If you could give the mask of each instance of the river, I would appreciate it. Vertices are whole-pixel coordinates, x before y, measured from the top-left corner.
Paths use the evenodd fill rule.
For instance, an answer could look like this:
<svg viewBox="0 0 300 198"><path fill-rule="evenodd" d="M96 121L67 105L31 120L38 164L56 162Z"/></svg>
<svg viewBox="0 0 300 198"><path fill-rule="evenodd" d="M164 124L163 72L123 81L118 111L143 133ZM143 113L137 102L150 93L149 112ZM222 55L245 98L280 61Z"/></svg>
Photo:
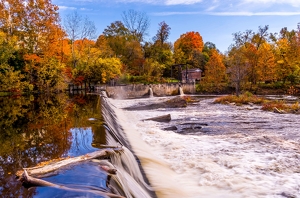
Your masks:
<svg viewBox="0 0 300 198"><path fill-rule="evenodd" d="M15 173L21 169L35 166L39 163L59 158L79 156L99 149L97 145L106 144L105 130L103 126L100 98L96 95L80 95L68 96L64 94L57 95L43 95L26 97L21 96L0 98L0 143L1 147L0 152L0 197L76 197L85 196L102 197L89 193L82 193L60 190L54 188L42 187L37 187L26 188L22 186L22 183L15 178ZM107 174L99 168L98 164L92 162L88 162L75 166L70 166L62 169L44 178L45 180L60 184L82 186L79 188L85 188L93 186L99 188L106 189L106 182Z"/></svg>
<svg viewBox="0 0 300 198"><path fill-rule="evenodd" d="M98 161L91 161L66 167L42 179L47 181L75 188L87 190L83 193L47 187L37 187L25 188L13 175L20 169L34 166L41 162L59 158L78 156L101 149L100 144L117 145L122 144L133 150L158 198L183 197L189 198L210 197L300 197L299 138L299 115L287 114L280 114L262 111L259 106L251 105L241 106L213 104L215 96L197 96L200 102L195 102L185 108L163 108L140 110L125 110L126 107L140 107L163 102L174 97L158 97L124 100L119 100L91 95L82 95L68 96L63 94L54 96L6 97L0 98L0 125L1 129L0 138L1 147L0 152L0 197L102 197L89 190L109 190L106 183L107 175L99 166ZM121 158L114 154L110 160L118 170L117 178L113 179L123 184L123 189L121 193L127 197L155 197L150 188L144 181L135 158L128 149L124 147ZM143 121L144 119L167 114L171 114L172 121L168 123L162 123L151 121ZM175 126L178 130L169 130ZM111 133L106 132L111 129Z"/></svg>
<svg viewBox="0 0 300 198"><path fill-rule="evenodd" d="M213 104L215 97L199 96L200 101L183 108L163 108L143 110L127 110L123 108L144 106L165 101L171 97L156 97L125 100L109 99L117 113L118 120L121 124L135 152L140 159L147 175L158 196L163 198L184 197L188 198L211 197L247 197L251 198L280 197L300 197L300 130L299 115L289 114L280 114L262 111L260 106L252 105L241 106ZM172 122L164 123L152 121L143 121L144 119L158 116L171 114ZM178 130L163 130L167 127L180 126L185 123L200 123L202 128L198 127L185 130L178 127Z"/></svg>

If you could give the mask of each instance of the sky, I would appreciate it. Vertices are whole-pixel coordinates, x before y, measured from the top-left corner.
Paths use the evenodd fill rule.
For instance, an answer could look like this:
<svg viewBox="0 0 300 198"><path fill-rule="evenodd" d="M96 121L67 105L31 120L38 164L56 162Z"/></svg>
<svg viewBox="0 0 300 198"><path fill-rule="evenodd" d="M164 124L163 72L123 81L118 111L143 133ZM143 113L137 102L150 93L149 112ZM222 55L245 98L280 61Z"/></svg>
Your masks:
<svg viewBox="0 0 300 198"><path fill-rule="evenodd" d="M164 20L171 28L169 41L173 43L184 33L192 31L199 32L202 37L204 42L213 42L221 52L225 53L233 42L233 38L232 34L238 32L244 32L248 30L258 31L258 27L268 25L269 27L269 33L278 33L283 28L287 26L288 30L297 29L297 25L300 21L300 0L52 0L52 3L59 6L59 13L63 22L67 15L75 11L83 17L87 16L89 20L93 21L97 29L97 35L100 35L107 26L116 21L122 21L122 13L132 9L136 11L145 13L148 17L150 21L150 27L145 41L152 41L159 27L158 24Z"/></svg>

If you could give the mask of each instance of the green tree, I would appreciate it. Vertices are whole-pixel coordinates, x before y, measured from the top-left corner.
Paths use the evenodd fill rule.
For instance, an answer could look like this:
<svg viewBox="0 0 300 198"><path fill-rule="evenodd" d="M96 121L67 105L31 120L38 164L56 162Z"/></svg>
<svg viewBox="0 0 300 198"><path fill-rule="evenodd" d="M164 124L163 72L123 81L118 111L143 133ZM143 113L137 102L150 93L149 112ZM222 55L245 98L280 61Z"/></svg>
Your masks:
<svg viewBox="0 0 300 198"><path fill-rule="evenodd" d="M9 65L9 61L14 57L14 53L16 52L16 48L15 47L17 42L16 37L13 37L9 39L7 38L7 34L3 32L0 32L0 91L18 91L18 92L22 91L25 87L25 83L22 82L22 81L24 77L21 73L21 71L16 71L13 67Z"/></svg>

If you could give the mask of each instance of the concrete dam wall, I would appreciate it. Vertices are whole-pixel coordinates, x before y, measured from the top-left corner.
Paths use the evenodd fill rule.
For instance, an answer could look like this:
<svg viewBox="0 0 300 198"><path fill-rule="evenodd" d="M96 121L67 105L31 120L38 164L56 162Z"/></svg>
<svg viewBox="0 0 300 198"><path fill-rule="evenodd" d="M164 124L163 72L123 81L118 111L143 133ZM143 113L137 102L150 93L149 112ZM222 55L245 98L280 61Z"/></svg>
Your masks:
<svg viewBox="0 0 300 198"><path fill-rule="evenodd" d="M148 85L140 84L134 84L122 86L105 86L96 88L96 92L98 90L105 90L107 93L108 97L115 98L132 98L145 97L149 97L150 95L157 96L163 96L180 95L182 91L185 94L194 94L195 92L195 84L193 83L180 84L176 83L177 84L173 84L167 83L169 84L152 84Z"/></svg>

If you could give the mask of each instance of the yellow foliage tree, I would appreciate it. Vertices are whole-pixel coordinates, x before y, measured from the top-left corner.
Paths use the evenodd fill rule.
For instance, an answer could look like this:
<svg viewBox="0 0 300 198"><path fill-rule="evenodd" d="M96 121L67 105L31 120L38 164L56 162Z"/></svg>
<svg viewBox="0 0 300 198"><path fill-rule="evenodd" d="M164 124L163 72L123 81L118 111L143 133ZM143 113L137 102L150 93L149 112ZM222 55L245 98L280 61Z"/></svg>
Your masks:
<svg viewBox="0 0 300 198"><path fill-rule="evenodd" d="M272 50L272 46L268 43L263 43L258 50L258 64L257 73L258 77L257 77L259 81L264 81L264 82L268 81L270 82L277 79L276 74L276 64L274 54Z"/></svg>

